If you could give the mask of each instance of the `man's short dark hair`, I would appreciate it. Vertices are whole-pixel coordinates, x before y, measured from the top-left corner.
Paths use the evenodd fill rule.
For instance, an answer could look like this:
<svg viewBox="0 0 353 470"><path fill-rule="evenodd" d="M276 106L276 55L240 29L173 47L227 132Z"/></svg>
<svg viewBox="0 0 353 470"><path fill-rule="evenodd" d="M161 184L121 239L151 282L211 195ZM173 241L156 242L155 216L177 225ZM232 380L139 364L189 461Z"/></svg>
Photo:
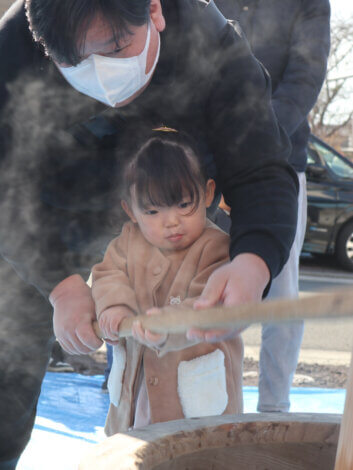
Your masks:
<svg viewBox="0 0 353 470"><path fill-rule="evenodd" d="M58 62L76 66L81 61L81 52L85 42L87 30L92 20L98 15L102 15L111 28L118 48L119 46L119 39L130 33L128 25L140 26L148 22L149 14L150 0L25 0L26 11L32 33L35 40L43 45L47 54L54 58Z"/></svg>

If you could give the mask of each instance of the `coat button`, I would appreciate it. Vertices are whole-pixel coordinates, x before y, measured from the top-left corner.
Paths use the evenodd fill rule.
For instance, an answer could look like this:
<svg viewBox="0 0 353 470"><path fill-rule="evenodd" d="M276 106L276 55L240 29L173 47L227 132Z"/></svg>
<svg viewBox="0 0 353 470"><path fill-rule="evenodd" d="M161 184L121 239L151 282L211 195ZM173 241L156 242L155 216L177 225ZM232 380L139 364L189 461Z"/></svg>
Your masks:
<svg viewBox="0 0 353 470"><path fill-rule="evenodd" d="M162 268L160 267L155 267L153 271L153 274L156 276L160 274L162 270Z"/></svg>
<svg viewBox="0 0 353 470"><path fill-rule="evenodd" d="M150 377L148 381L149 385L154 386L158 385L159 379L158 381L158 377Z"/></svg>

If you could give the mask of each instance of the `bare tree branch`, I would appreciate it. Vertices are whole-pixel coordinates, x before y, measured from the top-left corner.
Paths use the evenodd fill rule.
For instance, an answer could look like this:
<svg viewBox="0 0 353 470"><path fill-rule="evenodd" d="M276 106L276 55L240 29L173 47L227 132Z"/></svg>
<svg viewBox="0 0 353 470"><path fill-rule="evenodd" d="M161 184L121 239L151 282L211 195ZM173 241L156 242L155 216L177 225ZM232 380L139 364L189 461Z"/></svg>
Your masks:
<svg viewBox="0 0 353 470"><path fill-rule="evenodd" d="M317 101L309 116L309 121L313 133L323 138L327 137L331 137L344 127L347 126L353 117L353 78L346 73L347 66L351 66L353 62L353 17L333 20L331 24L331 47L326 78Z"/></svg>
<svg viewBox="0 0 353 470"><path fill-rule="evenodd" d="M353 116L353 110L348 116L345 121L333 127L332 128L332 129L326 132L326 137L331 137L335 134L341 129L348 125L351 120Z"/></svg>

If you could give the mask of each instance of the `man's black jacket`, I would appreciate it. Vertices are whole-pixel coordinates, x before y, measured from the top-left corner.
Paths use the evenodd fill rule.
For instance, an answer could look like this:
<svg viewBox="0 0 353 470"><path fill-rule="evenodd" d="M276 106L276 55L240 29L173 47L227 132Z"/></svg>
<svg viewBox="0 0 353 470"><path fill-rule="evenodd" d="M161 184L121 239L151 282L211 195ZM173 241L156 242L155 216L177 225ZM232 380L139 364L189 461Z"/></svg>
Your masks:
<svg viewBox="0 0 353 470"><path fill-rule="evenodd" d="M330 44L330 0L215 0L218 6L226 17L230 19L238 20L249 42L254 55L267 69L271 76L273 91L273 106L279 122L290 137L292 145L292 153L289 161L297 171L304 171L306 164L306 147L310 131L307 119L307 115L315 104L325 76Z"/></svg>
<svg viewBox="0 0 353 470"><path fill-rule="evenodd" d="M79 265L90 259L84 246L94 247L94 239L99 231L102 214L110 211L118 193L121 162L129 153L126 149L143 135L142 128L152 128L162 124L191 133L202 149L206 164L232 209L231 258L240 253L256 253L265 260L273 276L277 275L286 261L295 232L297 205L297 181L295 173L287 162L291 147L287 136L278 126L271 105L271 85L268 75L251 54L247 43L229 23L217 32L205 15L204 3L197 0L163 0L162 6L167 26L161 37L161 54L152 81L142 95L131 104L121 109L109 109L76 91L67 83L53 63L33 41L27 24L22 0L18 0L0 23L0 156L0 252L27 281L46 293L65 277L80 270Z"/></svg>

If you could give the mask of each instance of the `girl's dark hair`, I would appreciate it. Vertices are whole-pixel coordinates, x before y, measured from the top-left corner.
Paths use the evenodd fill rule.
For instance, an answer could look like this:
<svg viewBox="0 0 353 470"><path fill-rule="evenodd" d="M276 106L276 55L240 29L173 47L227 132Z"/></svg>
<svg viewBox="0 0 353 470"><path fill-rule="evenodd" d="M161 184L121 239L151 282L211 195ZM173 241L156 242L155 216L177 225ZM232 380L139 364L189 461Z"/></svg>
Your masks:
<svg viewBox="0 0 353 470"><path fill-rule="evenodd" d="M125 168L124 179L124 198L129 201L131 196L130 191L133 186L138 206L143 209L150 205L163 207L175 205L181 202L185 196L190 197L192 204L191 212L197 208L203 193L206 188L207 178L206 172L203 168L194 143L184 134L173 132L154 132L151 136L129 162Z"/></svg>
<svg viewBox="0 0 353 470"><path fill-rule="evenodd" d="M78 64L81 59L80 53L85 42L87 31L91 22L97 15L101 15L110 26L116 43L119 48L119 39L129 33L129 25L140 26L148 22L149 14L150 0L26 0L25 3L28 21L35 40L43 45L46 53L60 63L68 64L73 66Z"/></svg>

